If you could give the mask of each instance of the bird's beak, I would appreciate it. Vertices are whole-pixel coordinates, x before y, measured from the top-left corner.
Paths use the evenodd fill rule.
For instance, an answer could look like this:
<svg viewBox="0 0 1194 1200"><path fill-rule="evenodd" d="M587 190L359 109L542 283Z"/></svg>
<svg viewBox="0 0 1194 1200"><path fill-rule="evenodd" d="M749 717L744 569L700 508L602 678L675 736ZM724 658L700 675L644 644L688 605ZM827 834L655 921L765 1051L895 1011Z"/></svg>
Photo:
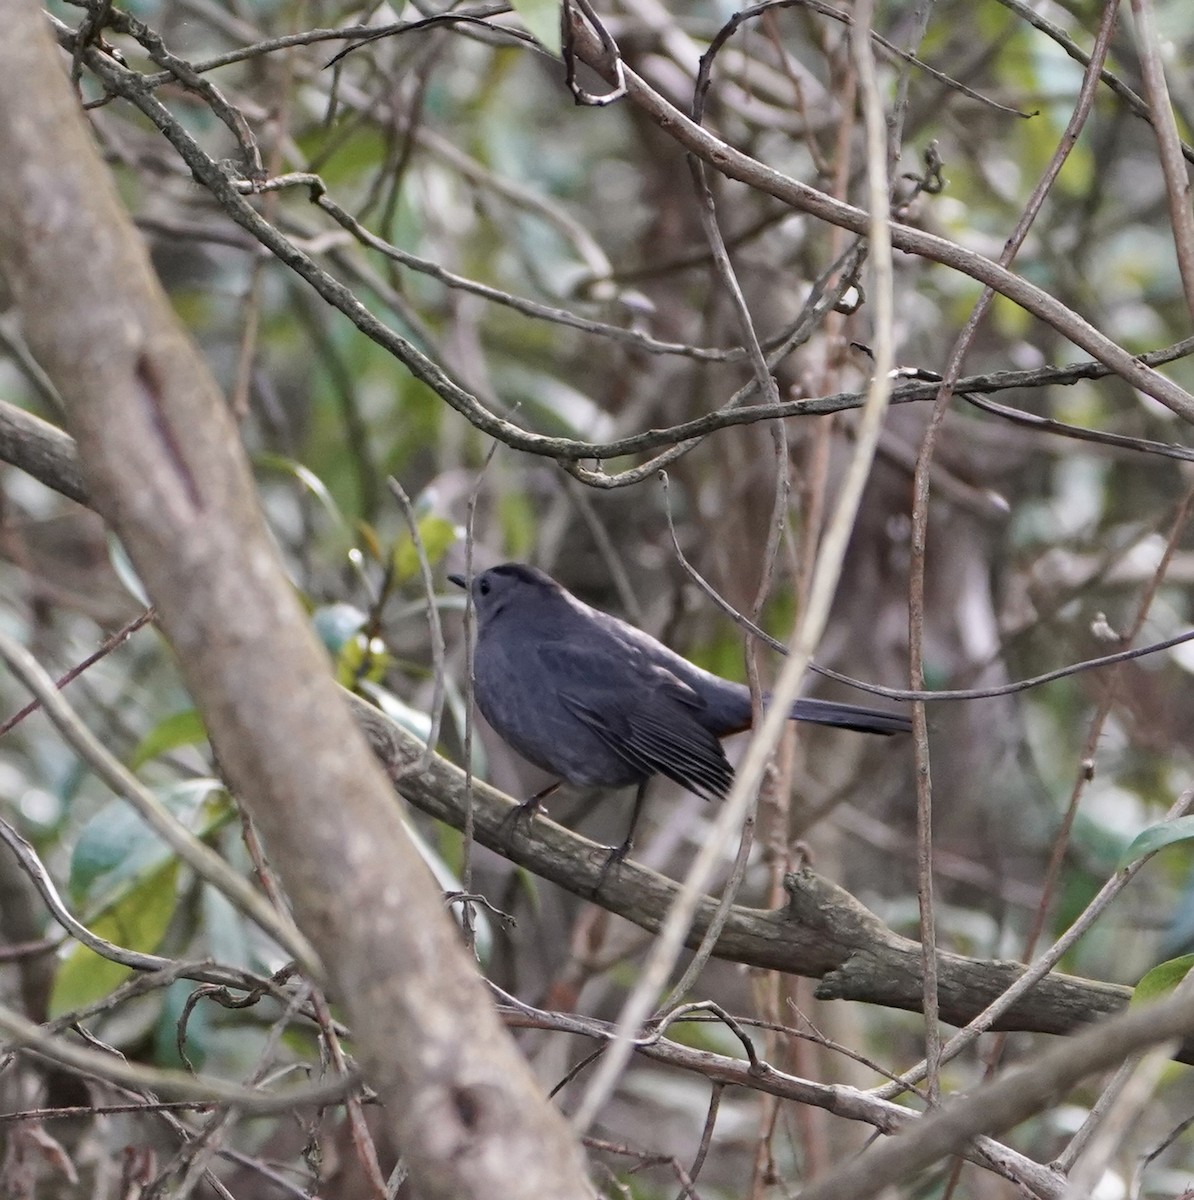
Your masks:
<svg viewBox="0 0 1194 1200"><path fill-rule="evenodd" d="M447 576L447 578L450 582L463 589L467 589L467 581L463 575L454 573Z"/></svg>

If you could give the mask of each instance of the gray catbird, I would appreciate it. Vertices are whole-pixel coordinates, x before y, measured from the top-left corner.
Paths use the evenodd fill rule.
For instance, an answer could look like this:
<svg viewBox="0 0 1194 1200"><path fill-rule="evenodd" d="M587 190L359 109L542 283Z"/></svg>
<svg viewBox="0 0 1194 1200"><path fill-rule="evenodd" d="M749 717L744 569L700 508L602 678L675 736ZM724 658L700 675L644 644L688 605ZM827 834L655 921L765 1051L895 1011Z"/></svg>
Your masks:
<svg viewBox="0 0 1194 1200"><path fill-rule="evenodd" d="M476 702L489 724L519 754L562 780L577 786L612 788L639 785L630 833L617 855L628 852L646 781L658 773L707 798L724 798L735 776L719 739L751 727L750 689L696 667L647 634L581 602L543 572L524 564L506 563L474 576L471 589L478 627L474 665ZM878 734L908 732L911 720L897 713L813 699L799 699L792 705L791 718ZM531 813L558 782L522 806ZM466 588L464 576L449 575L450 582Z"/></svg>

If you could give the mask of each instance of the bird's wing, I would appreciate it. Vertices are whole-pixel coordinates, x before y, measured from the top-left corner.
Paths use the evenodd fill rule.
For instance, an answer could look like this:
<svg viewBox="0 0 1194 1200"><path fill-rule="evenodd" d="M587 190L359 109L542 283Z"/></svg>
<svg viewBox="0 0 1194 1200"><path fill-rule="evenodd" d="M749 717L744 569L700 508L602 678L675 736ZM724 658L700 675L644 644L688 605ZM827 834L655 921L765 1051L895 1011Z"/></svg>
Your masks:
<svg viewBox="0 0 1194 1200"><path fill-rule="evenodd" d="M561 642L539 645L538 650L554 678L568 681L559 688L559 702L626 762L645 775L661 774L706 798L724 798L732 783L734 774L719 740L696 717L705 704L695 691L665 669L647 660L628 660L604 652Z"/></svg>

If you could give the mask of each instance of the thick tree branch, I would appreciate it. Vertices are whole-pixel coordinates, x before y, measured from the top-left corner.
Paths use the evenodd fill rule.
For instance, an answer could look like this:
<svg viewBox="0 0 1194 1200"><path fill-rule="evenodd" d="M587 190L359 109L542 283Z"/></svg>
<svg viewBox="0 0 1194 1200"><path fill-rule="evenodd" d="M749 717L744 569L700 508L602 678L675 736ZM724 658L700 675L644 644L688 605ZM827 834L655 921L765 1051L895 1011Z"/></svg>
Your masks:
<svg viewBox="0 0 1194 1200"><path fill-rule="evenodd" d="M231 178L225 168L208 155L154 93L152 80L119 64L108 55L87 46L82 57L107 88L136 106L169 140L199 182L205 186L224 211L371 339L404 364L408 370L478 429L515 449L572 462L591 457L609 458L677 442L735 422L733 408L668 431L647 431L603 447L530 432L488 410L429 357L372 314L350 291L257 212L243 192L257 185ZM1118 345L1050 294L981 255L939 236L893 222L891 228L894 247L940 263L982 282L1017 303L1092 355L1100 364L1189 421L1194 421L1194 396ZM831 224L865 235L870 227L868 214L799 182L738 151L683 115L630 71L630 95L667 134L718 171ZM855 397L845 404L836 396L827 403L799 401L764 407L768 416L808 415L861 404ZM573 10L578 52L595 70L609 69L597 41ZM65 25L55 24L60 40L73 49L76 37ZM304 176L317 203L324 188L317 176Z"/></svg>
<svg viewBox="0 0 1194 1200"><path fill-rule="evenodd" d="M914 1011L921 1009L919 945L893 933L847 892L807 870L790 880L788 907L772 912L736 906L715 951L716 957L820 980L818 995L826 999L851 999ZM476 840L529 870L652 931L674 895L674 883L630 861L606 881L599 896L593 896L606 857L600 847L546 819L536 819L531 835L510 837L503 823L516 801L484 785L474 783L474 815ZM424 746L370 705L352 697L353 713L397 789L418 809L460 830L465 824L464 774L438 756L416 771ZM1045 979L994 1028L1064 1034L1127 1006L1130 988L1053 973ZM964 1025L1007 988L1025 969L1019 963L942 954L939 963L942 1019ZM60 434L41 443L51 450L33 461L34 472L49 485L75 476L73 440ZM701 911L688 943L697 945L715 906L710 899ZM1179 1058L1194 1063L1193 1045L1183 1048ZM9 461L26 466L24 452ZM0 428L4 427L4 406L0 403Z"/></svg>
<svg viewBox="0 0 1194 1200"><path fill-rule="evenodd" d="M1194 1027L1194 1012L1188 996L1178 994L1117 1017L1096 1030L1086 1031L1071 1043L1051 1047L1031 1063L1011 1069L965 1096L955 1097L894 1137L840 1166L799 1193L801 1200L852 1200L856 1197L875 1195L962 1148L977 1134L996 1135L1035 1114L1089 1075L1116 1066L1136 1052L1190 1034Z"/></svg>
<svg viewBox="0 0 1194 1200"><path fill-rule="evenodd" d="M388 1131L405 1158L420 1196L431 1197L573 1197L591 1194L577 1147L559 1113L548 1104L499 1021L417 854L402 830L388 788L333 684L326 655L311 633L267 533L235 427L207 367L181 329L90 137L39 8L22 0L0 0L0 270L13 292L28 344L70 407L68 423L77 440L88 495L123 540L155 605L229 778L260 828L302 927L321 956L330 984L350 1017L364 1073L386 1102Z"/></svg>
<svg viewBox="0 0 1194 1200"><path fill-rule="evenodd" d="M817 995L825 999L851 999L920 1012L922 1001L919 944L894 933L845 890L807 870L788 877L788 904L774 912L735 905L713 953L719 958L821 980ZM600 882L608 851L545 818L537 816L530 831L512 832L507 818L517 801L475 781L472 802L475 839L537 875L654 933L675 896L675 883L630 861ZM464 772L439 756L420 766L422 744L365 701L354 699L353 710L398 791L415 807L461 830L465 813ZM1053 973L1004 1016L997 1029L1064 1034L1125 1007L1131 994L1129 988ZM955 1025L965 1025L1024 971L1023 964L942 953L938 955L941 1018ZM687 942L697 946L716 907L716 899L704 899Z"/></svg>
<svg viewBox="0 0 1194 1200"><path fill-rule="evenodd" d="M51 424L13 405L0 401L0 460L17 466L53 490L83 505L89 505L89 499L78 462L75 442L69 435Z"/></svg>
<svg viewBox="0 0 1194 1200"><path fill-rule="evenodd" d="M1179 385L1145 365L1050 294L984 256L947 239L911 226L892 222L890 239L895 248L944 265L980 282L1007 297L1069 339L1135 387L1162 403L1189 422L1194 422L1194 397ZM794 209L860 235L868 234L869 216L866 212L796 180L739 151L688 118L627 67L623 67L628 98L678 144L726 176L790 204ZM574 50L578 57L612 83L614 67L597 37L576 7L569 10Z"/></svg>

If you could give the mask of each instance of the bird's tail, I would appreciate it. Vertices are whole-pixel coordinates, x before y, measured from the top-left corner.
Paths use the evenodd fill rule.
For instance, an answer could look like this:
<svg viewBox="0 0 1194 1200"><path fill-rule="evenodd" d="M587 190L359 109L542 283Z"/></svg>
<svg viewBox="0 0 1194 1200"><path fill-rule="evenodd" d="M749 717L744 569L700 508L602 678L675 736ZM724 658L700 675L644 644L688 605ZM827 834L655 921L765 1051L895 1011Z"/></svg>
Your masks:
<svg viewBox="0 0 1194 1200"><path fill-rule="evenodd" d="M908 716L895 712L815 699L800 699L794 703L790 714L793 719L865 732L887 735L911 732L911 720Z"/></svg>

